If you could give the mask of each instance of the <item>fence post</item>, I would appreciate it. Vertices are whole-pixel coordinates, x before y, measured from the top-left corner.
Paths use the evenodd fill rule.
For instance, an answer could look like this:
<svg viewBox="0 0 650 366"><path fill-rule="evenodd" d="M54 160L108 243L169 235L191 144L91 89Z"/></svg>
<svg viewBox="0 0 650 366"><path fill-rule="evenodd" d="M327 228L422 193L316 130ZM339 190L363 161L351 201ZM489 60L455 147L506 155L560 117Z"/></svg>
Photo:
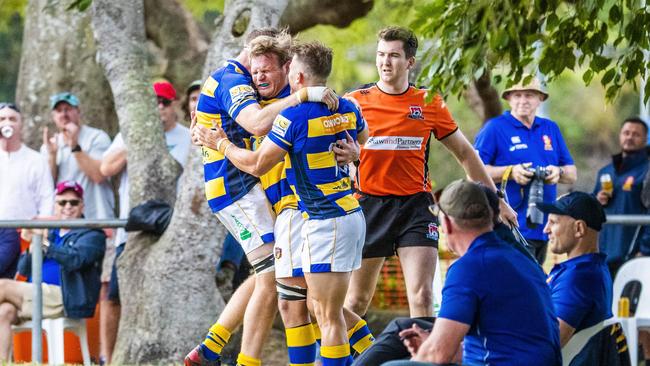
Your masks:
<svg viewBox="0 0 650 366"><path fill-rule="evenodd" d="M31 274L33 286L33 290L32 331L32 363L42 363L42 313L43 309L42 304L42 263L43 259L42 244L42 237L40 233L36 233L32 239L32 247L31 251L32 257L31 270L32 268Z"/></svg>

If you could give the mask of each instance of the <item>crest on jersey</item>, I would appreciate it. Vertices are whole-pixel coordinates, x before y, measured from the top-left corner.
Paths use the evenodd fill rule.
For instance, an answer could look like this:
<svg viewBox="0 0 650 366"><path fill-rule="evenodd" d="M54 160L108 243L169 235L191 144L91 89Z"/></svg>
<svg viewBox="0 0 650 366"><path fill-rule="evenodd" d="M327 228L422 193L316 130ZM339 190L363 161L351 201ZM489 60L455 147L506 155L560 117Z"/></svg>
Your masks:
<svg viewBox="0 0 650 366"><path fill-rule="evenodd" d="M421 106L409 106L410 112L408 116L409 119L423 120L424 118L422 108Z"/></svg>

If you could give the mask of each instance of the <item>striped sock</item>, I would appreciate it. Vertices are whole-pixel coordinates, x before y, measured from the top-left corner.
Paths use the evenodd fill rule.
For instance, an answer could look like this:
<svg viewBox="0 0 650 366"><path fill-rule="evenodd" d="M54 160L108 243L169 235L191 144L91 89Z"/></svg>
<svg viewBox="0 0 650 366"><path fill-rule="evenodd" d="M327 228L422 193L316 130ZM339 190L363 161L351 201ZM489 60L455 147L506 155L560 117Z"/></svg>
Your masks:
<svg viewBox="0 0 650 366"><path fill-rule="evenodd" d="M322 366L346 366L349 364L350 352L350 347L348 343L340 345L332 346L321 346Z"/></svg>
<svg viewBox="0 0 650 366"><path fill-rule="evenodd" d="M312 324L308 324L292 328L287 328L286 331L289 361L290 366L313 366L316 358L316 340L313 329Z"/></svg>
<svg viewBox="0 0 650 366"><path fill-rule="evenodd" d="M221 325L216 322L209 330L208 334L205 339L201 345L204 357L209 360L216 360L220 358L220 355L223 348L228 342L231 336L231 332Z"/></svg>
<svg viewBox="0 0 650 366"><path fill-rule="evenodd" d="M352 329L348 330L347 334L350 344L355 351L359 354L363 353L367 348L371 346L375 339L367 325L366 320L360 319Z"/></svg>
<svg viewBox="0 0 650 366"><path fill-rule="evenodd" d="M311 323L313 328L316 341L318 344L319 346L321 343L321 338L322 338L320 329L317 323Z"/></svg>
<svg viewBox="0 0 650 366"><path fill-rule="evenodd" d="M245 355L243 353L239 353L237 360L237 366L261 366L261 360L256 358Z"/></svg>

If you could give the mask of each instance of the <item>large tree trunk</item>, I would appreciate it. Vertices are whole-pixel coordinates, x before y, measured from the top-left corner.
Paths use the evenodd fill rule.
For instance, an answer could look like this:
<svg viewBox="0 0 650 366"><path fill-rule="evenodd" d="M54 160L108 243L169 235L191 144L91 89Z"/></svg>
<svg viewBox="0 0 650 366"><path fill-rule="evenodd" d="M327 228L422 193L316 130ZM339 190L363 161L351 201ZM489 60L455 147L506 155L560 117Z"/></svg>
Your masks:
<svg viewBox="0 0 650 366"><path fill-rule="evenodd" d="M470 107L479 117L483 124L490 119L502 114L503 110L499 93L491 84L491 74L487 71L477 80L475 80L464 94L464 96Z"/></svg>
<svg viewBox="0 0 650 366"><path fill-rule="evenodd" d="M24 129L24 141L32 147L39 148L42 142L41 128L45 125L53 126L50 115L49 96L62 91L71 91L79 97L81 104L82 120L86 123L114 134L117 129L117 117L114 110L112 95L102 69L95 61L96 46L90 30L90 14L64 10L66 6L52 5L52 0L30 0L26 12L23 45L16 95L16 99L23 112Z"/></svg>

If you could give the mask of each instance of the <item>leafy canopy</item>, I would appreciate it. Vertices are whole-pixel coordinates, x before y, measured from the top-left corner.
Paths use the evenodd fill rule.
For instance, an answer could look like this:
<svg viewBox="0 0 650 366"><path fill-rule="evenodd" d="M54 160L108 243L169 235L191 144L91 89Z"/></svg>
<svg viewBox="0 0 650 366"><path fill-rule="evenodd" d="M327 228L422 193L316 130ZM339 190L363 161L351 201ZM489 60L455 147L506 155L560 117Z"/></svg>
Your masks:
<svg viewBox="0 0 650 366"><path fill-rule="evenodd" d="M646 55L650 38L650 10L643 0L599 0L581 1L537 0L504 0L500 1L482 0L430 0L417 8L417 16L411 25L422 38L434 40L426 48L423 68L419 81L444 94L460 94L473 79L477 79L487 72L498 71L494 81L500 82L504 74L509 86L520 81L529 82L538 69L550 81L556 78L566 69L581 73L583 80L587 86L597 74L602 74L601 83L606 90L606 98L612 101L625 83L631 83L636 87L637 76L645 77L650 64ZM650 82L645 87L646 103L650 95Z"/></svg>

